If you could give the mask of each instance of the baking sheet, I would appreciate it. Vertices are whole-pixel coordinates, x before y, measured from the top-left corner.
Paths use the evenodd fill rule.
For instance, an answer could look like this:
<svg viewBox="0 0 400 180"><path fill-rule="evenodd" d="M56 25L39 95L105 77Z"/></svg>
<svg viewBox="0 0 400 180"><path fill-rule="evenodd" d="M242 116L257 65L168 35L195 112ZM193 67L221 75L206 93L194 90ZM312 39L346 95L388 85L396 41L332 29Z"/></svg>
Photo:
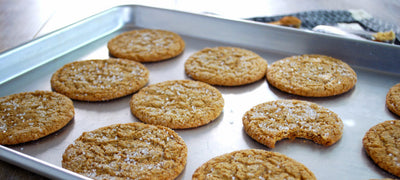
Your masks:
<svg viewBox="0 0 400 180"><path fill-rule="evenodd" d="M173 31L181 35L187 45L185 51L177 57L166 61L144 64L151 71L149 84L178 79L190 79L185 74L183 64L191 54L206 47L225 46L234 46L248 49L257 53L267 60L269 64L287 56L310 53L319 53L342 59L354 68L358 76L358 80L354 89L342 95L325 98L309 98L292 95L282 92L269 85L265 78L252 84L238 87L217 87L223 95L225 102L223 113L214 121L202 127L176 131L185 141L188 147L187 165L178 179L190 179L195 169L208 160L216 156L237 150L255 148L282 153L304 164L320 179L350 179L395 178L393 176L376 166L365 153L362 147L362 138L368 129L378 123L386 120L399 119L399 117L389 112L385 106L385 97L389 88L400 81L400 48L393 45L349 39L253 22L144 6L129 5L116 7L6 52L0 54L0 97L25 91L50 90L50 78L53 72L67 63L79 60L108 58L107 41L125 31L141 28L163 29ZM324 147L305 139L283 140L277 143L274 149L267 148L253 140L244 132L241 119L244 113L257 104L278 99L297 99L311 101L323 106L337 113L344 123L344 131L342 139L331 147ZM67 146L80 136L82 132L117 123L126 123L139 121L131 114L129 107L130 95L122 98L106 102L86 102L74 101L75 119L61 130L51 135L36 141L14 146L0 146L0 158L6 161L51 178L69 179L82 177L61 168L62 153Z"/></svg>

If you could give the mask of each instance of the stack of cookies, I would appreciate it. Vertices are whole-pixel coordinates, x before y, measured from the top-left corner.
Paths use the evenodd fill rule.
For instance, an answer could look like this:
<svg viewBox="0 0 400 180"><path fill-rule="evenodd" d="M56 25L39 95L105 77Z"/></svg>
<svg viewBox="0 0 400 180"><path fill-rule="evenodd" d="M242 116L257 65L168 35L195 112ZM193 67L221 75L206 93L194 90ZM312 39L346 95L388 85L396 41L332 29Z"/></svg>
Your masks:
<svg viewBox="0 0 400 180"><path fill-rule="evenodd" d="M176 33L164 30L140 29L122 33L110 40L107 45L111 57L104 59L95 59L76 61L67 64L53 73L50 82L53 91L38 91L15 94L0 98L0 114L2 118L0 126L0 143L6 145L17 144L35 140L50 135L68 124L74 117L73 101L105 102L130 95L129 107L132 115L140 121L124 124L115 124L85 132L65 149L62 162L62 167L94 179L174 179L182 173L186 165L189 147L175 130L180 129L191 129L206 125L218 118L223 111L225 102L219 87L244 86L261 80L265 78L270 85L285 93L301 97L334 97L347 92L355 87L357 80L356 72L346 63L338 59L323 55L309 54L287 57L268 65L267 61L259 55L247 49L223 46L202 49L190 55L184 63L184 70L188 79L174 79L149 85L150 72L143 63L152 63L169 60L183 53L185 46L184 40ZM303 138L324 146L330 146L338 142L342 137L344 125L338 114L318 104L304 100L290 99L281 99L255 105L241 117L244 130L253 139L271 149L275 147L277 142L286 139ZM258 149L246 149L231 152L212 158L196 169L192 178L197 179L316 179L315 175L303 164L281 153ZM367 133L362 141L366 151L377 165L400 178L399 120L384 122L373 127ZM400 84L396 84L387 95L386 103L389 110L400 116Z"/></svg>

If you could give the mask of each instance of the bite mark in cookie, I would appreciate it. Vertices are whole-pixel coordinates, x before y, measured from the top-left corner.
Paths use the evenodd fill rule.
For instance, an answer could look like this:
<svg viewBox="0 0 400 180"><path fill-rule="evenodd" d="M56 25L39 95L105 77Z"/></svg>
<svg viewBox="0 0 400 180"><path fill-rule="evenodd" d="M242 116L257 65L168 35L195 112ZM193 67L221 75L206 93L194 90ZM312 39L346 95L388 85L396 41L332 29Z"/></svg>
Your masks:
<svg viewBox="0 0 400 180"><path fill-rule="evenodd" d="M323 107L311 102L296 100L279 100L263 103L255 106L245 113L243 117L243 123L246 133L255 140L265 145L270 148L274 148L277 141L287 138L293 139L296 138L304 138L309 139L321 145L329 146L337 142L342 137L343 129L343 122L335 113Z"/></svg>

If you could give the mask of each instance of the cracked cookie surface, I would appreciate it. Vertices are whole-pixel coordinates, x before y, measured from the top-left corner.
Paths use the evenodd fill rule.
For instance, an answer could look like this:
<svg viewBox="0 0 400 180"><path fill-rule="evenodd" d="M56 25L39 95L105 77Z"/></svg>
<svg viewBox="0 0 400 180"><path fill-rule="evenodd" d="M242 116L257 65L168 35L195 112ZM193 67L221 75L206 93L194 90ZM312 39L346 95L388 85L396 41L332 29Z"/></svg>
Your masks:
<svg viewBox="0 0 400 180"><path fill-rule="evenodd" d="M205 48L195 53L188 58L185 63L185 71L187 75L196 80L208 83L213 85L232 86L237 86L252 83L265 77L265 75L268 66L267 61L257 54L251 51L245 49L234 47L215 47L213 48Z"/></svg>
<svg viewBox="0 0 400 180"><path fill-rule="evenodd" d="M342 137L343 131L343 122L335 113L323 107L311 102L296 100L277 100L260 104L255 106L245 113L243 117L243 123L246 133L255 140L265 145L270 148L274 148L277 141L287 138L291 139L298 138L304 138L309 139L321 145L329 146L337 142Z"/></svg>
<svg viewBox="0 0 400 180"><path fill-rule="evenodd" d="M369 156L378 166L387 171L400 178L400 120L388 120L390 121L385 121L374 126L369 129L366 133L363 139L363 145L365 150Z"/></svg>
<svg viewBox="0 0 400 180"><path fill-rule="evenodd" d="M192 177L193 180L214 179L280 179L316 179L315 175L305 166L301 163L280 153L256 149L247 149L224 154L211 159L199 167L194 173Z"/></svg>
<svg viewBox="0 0 400 180"><path fill-rule="evenodd" d="M165 126L174 129L182 129L198 127L206 124L217 118L222 112L224 105L224 100L219 90L212 86L202 82L190 80L170 80L150 85L142 89L137 93L133 95L130 101L130 106L132 114L142 121L146 123Z"/></svg>
<svg viewBox="0 0 400 180"><path fill-rule="evenodd" d="M46 136L62 128L70 122L73 118L75 113L73 103L69 98L59 93L48 91L36 91L32 92L25 92L2 97L0 99L0 144L17 144L35 140Z"/></svg>
<svg viewBox="0 0 400 180"><path fill-rule="evenodd" d="M122 33L118 35L109 41L107 46L111 55L115 57L128 59L141 62L152 62L164 60L169 59L178 55L182 53L185 47L185 43L183 39L177 34L173 32L164 30L152 29L140 29Z"/></svg>
<svg viewBox="0 0 400 180"><path fill-rule="evenodd" d="M110 58L112 59L97 59L71 62L65 65L58 70L52 75L51 82L51 88L55 91L65 95L74 100L89 101L102 101L111 100L131 94L137 91L146 85L149 80L149 71L145 66L138 62L127 60Z"/></svg>
<svg viewBox="0 0 400 180"><path fill-rule="evenodd" d="M183 140L177 133L170 129L162 126L156 126L135 122L137 123L115 124L84 133L70 145L66 149L63 155L62 167L94 179L175 179L183 170L187 160L187 146Z"/></svg>
<svg viewBox="0 0 400 180"><path fill-rule="evenodd" d="M357 80L357 76L354 70L349 65L342 61L328 56L311 54L312 55L304 55L288 57L277 61L271 64L268 69L268 73L266 74L268 82L275 87L285 92L297 95L311 97L324 97L338 95L347 92L355 86Z"/></svg>
<svg viewBox="0 0 400 180"><path fill-rule="evenodd" d="M399 83L390 88L389 92L387 93L386 100L386 105L389 110L394 113L400 116L400 83Z"/></svg>

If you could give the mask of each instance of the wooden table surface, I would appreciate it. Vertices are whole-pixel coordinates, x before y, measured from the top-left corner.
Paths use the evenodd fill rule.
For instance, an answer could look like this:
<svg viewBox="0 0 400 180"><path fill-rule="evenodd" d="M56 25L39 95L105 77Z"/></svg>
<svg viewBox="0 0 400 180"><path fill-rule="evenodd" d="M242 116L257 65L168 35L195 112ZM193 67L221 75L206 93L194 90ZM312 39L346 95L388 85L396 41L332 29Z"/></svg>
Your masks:
<svg viewBox="0 0 400 180"><path fill-rule="evenodd" d="M202 13L212 13L227 17L236 18L242 18L258 16L271 16L313 10L320 10L324 9L335 10L363 9L374 17L390 23L400 25L400 0L366 0L360 1L338 0L334 1L324 0L251 0L221 0L217 1L213 0L159 0L147 1L119 0L117 1L107 0L5 0L0 0L0 53L41 36L107 9L118 5L131 4L137 4ZM0 179L46 179L46 178L0 160Z"/></svg>

